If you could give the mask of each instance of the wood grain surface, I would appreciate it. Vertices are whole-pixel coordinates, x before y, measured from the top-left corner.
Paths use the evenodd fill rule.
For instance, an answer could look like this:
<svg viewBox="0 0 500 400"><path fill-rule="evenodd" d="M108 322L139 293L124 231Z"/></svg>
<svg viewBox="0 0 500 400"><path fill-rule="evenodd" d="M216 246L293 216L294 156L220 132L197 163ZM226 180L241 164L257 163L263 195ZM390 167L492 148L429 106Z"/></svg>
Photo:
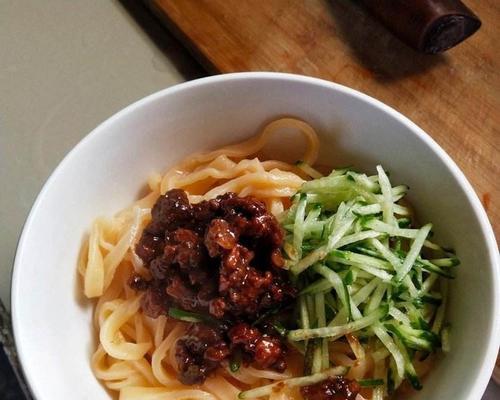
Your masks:
<svg viewBox="0 0 500 400"><path fill-rule="evenodd" d="M390 105L407 116L429 133L452 157L468 177L487 210L496 234L500 239L500 0L469 0L465 3L481 18L483 25L477 33L466 41L442 55L422 55L405 46L375 20L354 0L146 0L153 10L184 43L210 72L275 71L298 73L322 78L346 85L366 93Z"/></svg>

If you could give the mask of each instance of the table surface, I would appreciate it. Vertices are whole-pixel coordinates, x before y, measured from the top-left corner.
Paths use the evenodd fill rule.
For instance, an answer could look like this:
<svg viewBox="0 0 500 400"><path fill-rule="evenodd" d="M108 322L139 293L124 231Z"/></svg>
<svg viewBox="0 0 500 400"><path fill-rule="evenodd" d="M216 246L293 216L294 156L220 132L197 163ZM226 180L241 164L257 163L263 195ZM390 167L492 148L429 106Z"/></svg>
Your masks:
<svg viewBox="0 0 500 400"><path fill-rule="evenodd" d="M111 1L93 0L78 1L52 0L47 2L7 0L0 2L0 111L0 185L3 189L0 198L0 297L8 310L10 305L10 276L17 241L24 221L37 194L50 173L69 150L84 136L102 121L130 103L165 87L206 74L175 40L134 0ZM0 393L5 394L5 399L21 399L14 386L8 383L13 378L0 348ZM497 386L490 384L485 400L498 399L500 394Z"/></svg>
<svg viewBox="0 0 500 400"><path fill-rule="evenodd" d="M481 29L468 40L443 54L435 55L420 54L406 46L387 30L356 1L346 0L270 0L215 0L205 1L143 0L192 51L204 65L220 73L247 71L279 71L296 73L327 79L358 90L382 101L402 113L426 131L453 159L465 174L484 203L496 234L500 238L500 165L497 161L500 148L500 48L497 38L500 33L500 3L496 0L467 0L467 4L479 15L482 21Z"/></svg>
<svg viewBox="0 0 500 400"><path fill-rule="evenodd" d="M0 112L0 185L3 189L0 199L0 298L9 309L10 276L16 245L23 223L38 192L51 172L68 151L101 122L125 106L151 93L180 82L200 76L204 73L184 50L156 21L139 2L90 0L71 2L64 0L51 0L47 2L32 0L17 1L9 0L0 2Z"/></svg>

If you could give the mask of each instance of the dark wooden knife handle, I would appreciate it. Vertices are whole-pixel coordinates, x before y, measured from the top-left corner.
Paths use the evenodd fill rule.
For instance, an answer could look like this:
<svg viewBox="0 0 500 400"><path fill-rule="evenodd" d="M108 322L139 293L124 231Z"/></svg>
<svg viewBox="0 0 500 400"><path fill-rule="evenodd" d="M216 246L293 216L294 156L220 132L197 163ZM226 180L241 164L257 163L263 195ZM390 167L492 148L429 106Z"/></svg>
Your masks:
<svg viewBox="0 0 500 400"><path fill-rule="evenodd" d="M477 16L459 0L361 0L364 5L391 31L404 42L419 51L433 54L442 52L458 44L470 36L480 28L481 22Z"/></svg>

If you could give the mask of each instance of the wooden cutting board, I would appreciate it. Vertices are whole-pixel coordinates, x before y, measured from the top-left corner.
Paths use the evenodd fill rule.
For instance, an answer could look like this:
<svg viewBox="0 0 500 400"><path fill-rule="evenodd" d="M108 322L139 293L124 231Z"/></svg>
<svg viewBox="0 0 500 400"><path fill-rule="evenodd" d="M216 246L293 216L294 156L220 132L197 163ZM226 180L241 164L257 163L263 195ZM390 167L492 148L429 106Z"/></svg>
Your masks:
<svg viewBox="0 0 500 400"><path fill-rule="evenodd" d="M369 15L353 0L145 0L166 25L177 35L210 72L277 71L297 73L323 78L355 88L385 102L409 117L431 135L452 157L470 180L486 208L498 239L500 236L500 0L466 0L467 5L481 18L483 25L477 33L462 44L441 55L422 55L405 46Z"/></svg>

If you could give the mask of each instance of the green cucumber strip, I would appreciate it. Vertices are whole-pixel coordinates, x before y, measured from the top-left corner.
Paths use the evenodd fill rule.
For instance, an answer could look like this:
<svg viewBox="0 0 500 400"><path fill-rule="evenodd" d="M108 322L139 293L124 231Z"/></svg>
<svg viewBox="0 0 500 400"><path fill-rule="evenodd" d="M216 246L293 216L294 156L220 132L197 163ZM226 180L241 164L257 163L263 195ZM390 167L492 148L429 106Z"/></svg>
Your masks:
<svg viewBox="0 0 500 400"><path fill-rule="evenodd" d="M411 324L409 317L404 313L395 307L391 305L389 308L389 314L396 320L404 324L409 325Z"/></svg>
<svg viewBox="0 0 500 400"><path fill-rule="evenodd" d="M436 312L434 320L432 325L432 329L431 329L434 334L438 335L442 327L443 326L447 303L448 289L448 282L445 280L441 280L440 282L442 298L442 303L438 308Z"/></svg>
<svg viewBox="0 0 500 400"><path fill-rule="evenodd" d="M411 219L409 218L398 218L397 221L396 225L400 228L408 228L411 224Z"/></svg>
<svg viewBox="0 0 500 400"><path fill-rule="evenodd" d="M370 313L377 309L380 305L381 303L387 288L387 285L384 283L379 283L377 287L373 293L364 311L366 313Z"/></svg>
<svg viewBox="0 0 500 400"><path fill-rule="evenodd" d="M359 269L368 273L373 276L377 277L386 282L390 282L393 278L393 275L385 271L372 266L361 263L345 261L340 258L333 257L329 260L354 267L359 268Z"/></svg>
<svg viewBox="0 0 500 400"><path fill-rule="evenodd" d="M378 214L382 212L382 207L381 205L377 203L378 204L372 204L360 206L356 206L353 211L356 215L362 215L360 216Z"/></svg>
<svg viewBox="0 0 500 400"><path fill-rule="evenodd" d="M373 331L392 356L395 362L398 376L402 378L405 373L405 361L403 355L398 347L381 324L377 323L372 327Z"/></svg>
<svg viewBox="0 0 500 400"><path fill-rule="evenodd" d="M396 273L396 281L401 282L411 269L418 256L429 233L432 227L432 224L426 224L419 230L402 265L400 270Z"/></svg>
<svg viewBox="0 0 500 400"><path fill-rule="evenodd" d="M331 226L330 237L333 232L339 228L346 217L351 208L346 202L342 202L339 206L333 218L333 222Z"/></svg>
<svg viewBox="0 0 500 400"><path fill-rule="evenodd" d="M362 317L362 315L355 305L352 304L350 296L349 289L347 285L343 280L342 283L344 290L345 296L347 303L345 307L347 308L348 312L349 321L354 319L358 319Z"/></svg>
<svg viewBox="0 0 500 400"><path fill-rule="evenodd" d="M454 267L460 265L460 261L458 258L454 257L450 257L448 258L432 259L428 261L435 265L439 267L446 267L444 268L450 267Z"/></svg>
<svg viewBox="0 0 500 400"><path fill-rule="evenodd" d="M319 217L322 211L320 205L315 205L307 214L307 216L304 221L304 237L310 238L313 236L317 236L321 234L325 223L322 221L318 221L318 217Z"/></svg>
<svg viewBox="0 0 500 400"><path fill-rule="evenodd" d="M370 239L370 242L391 265L394 269L396 273L402 269L402 265L398 256L393 253L377 239ZM412 296L417 296L417 290L414 285L412 281L407 276L403 281Z"/></svg>
<svg viewBox="0 0 500 400"><path fill-rule="evenodd" d="M384 379L362 379L357 381L360 386L363 387L374 387L384 385Z"/></svg>
<svg viewBox="0 0 500 400"><path fill-rule="evenodd" d="M392 381L392 388L388 387L388 391L390 395L391 394L400 386L402 382L404 377L399 377L397 374L396 369L397 371L396 365L394 359L391 358L389 363L388 374L391 378L388 378L388 386L389 384L389 380Z"/></svg>
<svg viewBox="0 0 500 400"><path fill-rule="evenodd" d="M395 237L397 238L393 238L394 244L394 248L393 248L396 252L400 251L403 243L403 238L399 237Z"/></svg>
<svg viewBox="0 0 500 400"><path fill-rule="evenodd" d="M363 231L348 235L345 236L339 240L336 246L338 248L340 248L353 243L362 241L367 239L374 238L384 235L383 233L378 232L371 230L369 231Z"/></svg>
<svg viewBox="0 0 500 400"><path fill-rule="evenodd" d="M418 267L415 267L416 279L415 277L416 281L415 285L418 287L418 290L421 290L423 282L423 272L422 268Z"/></svg>
<svg viewBox="0 0 500 400"><path fill-rule="evenodd" d="M330 177L341 176L346 174L347 172L352 171L353 171L353 166L348 166L344 167L338 168L332 170L332 171L329 175Z"/></svg>
<svg viewBox="0 0 500 400"><path fill-rule="evenodd" d="M419 231L418 229L399 228L375 219L370 219L365 223L365 227L379 232L388 234L392 236L404 237L405 238L414 239L417 235Z"/></svg>
<svg viewBox="0 0 500 400"><path fill-rule="evenodd" d="M242 357L241 350L237 349L236 350L233 354L230 360L229 367L230 367L230 371L234 373L238 371L241 365Z"/></svg>
<svg viewBox="0 0 500 400"><path fill-rule="evenodd" d="M319 293L314 296L315 301L316 313L318 321L318 327L320 328L326 326L325 299L323 293ZM324 370L328 369L330 364L329 360L328 339L322 339L321 344L319 348L320 350L321 362L321 366L320 370Z"/></svg>
<svg viewBox="0 0 500 400"><path fill-rule="evenodd" d="M343 201L348 200L356 194L351 186L343 190L336 190L335 193L313 193L307 192L307 200L309 204L317 204L321 206L323 210L328 211L336 211L338 207Z"/></svg>
<svg viewBox="0 0 500 400"><path fill-rule="evenodd" d="M314 299L312 295L306 295L305 297L307 310L309 318L309 321L310 327L316 327L317 325L317 321L314 304Z"/></svg>
<svg viewBox="0 0 500 400"><path fill-rule="evenodd" d="M330 281L324 278L316 281L300 291L299 295L310 294L315 294L317 293L326 291L333 287Z"/></svg>
<svg viewBox="0 0 500 400"><path fill-rule="evenodd" d="M410 188L406 185L399 185L392 188L392 194L394 202L398 201L399 200L403 197L405 196L409 189Z"/></svg>
<svg viewBox="0 0 500 400"><path fill-rule="evenodd" d="M365 302L373 291L379 285L380 281L378 278L373 278L368 284L364 286L357 292L351 297L353 301L356 306L363 302Z"/></svg>
<svg viewBox="0 0 500 400"><path fill-rule="evenodd" d="M317 341L315 340L311 340L305 342L304 369L304 375L309 375L312 373L313 363ZM288 340L289 343L293 343L292 341Z"/></svg>
<svg viewBox="0 0 500 400"><path fill-rule="evenodd" d="M287 329L279 322L274 322L270 324L281 337L286 337L287 331Z"/></svg>
<svg viewBox="0 0 500 400"><path fill-rule="evenodd" d="M384 400L384 393L385 385L381 385L383 386L378 386L374 388L373 387L373 392L371 400Z"/></svg>
<svg viewBox="0 0 500 400"><path fill-rule="evenodd" d="M285 260L287 264L291 263L291 260L296 260L297 258L296 250L293 245L293 244L289 242L285 242L283 246L283 249L285 253L289 260Z"/></svg>
<svg viewBox="0 0 500 400"><path fill-rule="evenodd" d="M416 257L413 267L421 268L427 272L434 273L447 278L452 279L455 277L453 272L448 268L442 268L429 261L431 260L422 259L420 255ZM402 261L407 257L407 253L400 250L396 250L395 253Z"/></svg>
<svg viewBox="0 0 500 400"><path fill-rule="evenodd" d="M175 319L180 320L186 322L190 322L194 323L205 322L216 323L217 321L209 316L183 310L178 308L170 307L168 311L169 316Z"/></svg>
<svg viewBox="0 0 500 400"><path fill-rule="evenodd" d="M293 233L293 245L295 250L295 254L298 259L302 258L302 243L304 236L304 225L305 211L307 203L306 196L301 196L300 200L298 204L295 216L294 226Z"/></svg>
<svg viewBox="0 0 500 400"><path fill-rule="evenodd" d="M306 302L306 298L303 294L301 297L300 295L298 300L299 302L300 324L303 329L307 329L310 328L309 312L308 311Z"/></svg>
<svg viewBox="0 0 500 400"><path fill-rule="evenodd" d="M333 249L328 256L328 260L348 265L351 263L361 264L374 267L378 269L390 271L392 270L391 264L384 260L362 254L360 254L345 250L341 250Z"/></svg>
<svg viewBox="0 0 500 400"><path fill-rule="evenodd" d="M421 390L422 386L407 351L405 347L397 337L394 337L394 341L401 353L404 359L405 365L405 376L408 380L413 388L416 390Z"/></svg>
<svg viewBox="0 0 500 400"><path fill-rule="evenodd" d="M428 240L427 239L424 243L424 247L426 247L431 249L435 251L438 251L446 255L451 257L455 255L453 249L448 249L438 245Z"/></svg>
<svg viewBox="0 0 500 400"><path fill-rule="evenodd" d="M437 306L441 305L442 301L442 297L441 294L437 293L438 294L424 294L420 297L423 303L431 304Z"/></svg>
<svg viewBox="0 0 500 400"><path fill-rule="evenodd" d="M288 338L293 341L298 341L316 338L333 338L335 339L349 333L360 330L372 325L376 322L385 317L388 313L388 305L382 306L370 314L352 322L339 326L311 329L301 329L293 330L288 333Z"/></svg>
<svg viewBox="0 0 500 400"><path fill-rule="evenodd" d="M366 215L371 215L378 214L382 212L382 206L377 203L373 204L365 205L356 207L353 211L355 214L363 216ZM398 204L393 203L393 213L402 216L409 216L411 211L407 208Z"/></svg>
<svg viewBox="0 0 500 400"><path fill-rule="evenodd" d="M356 288L355 292L360 289L366 284L373 279L374 279L373 275L359 269L353 266L351 269L356 272L356 279L359 280L359 284L356 285L360 287ZM366 281L362 283L361 285L361 280ZM354 290L354 285L353 288Z"/></svg>
<svg viewBox="0 0 500 400"><path fill-rule="evenodd" d="M277 389L288 387L298 387L312 385L332 377L345 375L348 371L348 367L338 366L316 374L307 376L287 379L267 385L245 391L239 393L238 398L243 400L248 399L253 399L270 395Z"/></svg>
<svg viewBox="0 0 500 400"><path fill-rule="evenodd" d="M369 179L366 175L366 174L357 173L352 171L350 171L346 173L347 176L352 178L356 184L357 184L364 189L370 192L374 193L378 192L380 188L379 184Z"/></svg>
<svg viewBox="0 0 500 400"><path fill-rule="evenodd" d="M348 286L353 284L355 278L354 277L353 269L349 269L342 280L344 284Z"/></svg>
<svg viewBox="0 0 500 400"><path fill-rule="evenodd" d="M402 216L410 216L411 214L410 210L406 207L395 203L393 205L393 210L395 214Z"/></svg>
<svg viewBox="0 0 500 400"><path fill-rule="evenodd" d="M445 277L449 279L454 279L455 277L454 273L448 269L443 269L435 265L431 262L428 260L423 259L417 256L417 260L415 262L415 266L421 267L423 269L429 272L433 272L441 276Z"/></svg>
<svg viewBox="0 0 500 400"><path fill-rule="evenodd" d="M426 351L430 352L434 350L433 344L429 341L412 335L407 332L404 332L402 328L393 324L385 324L384 327L388 330L393 333L403 342L406 347L416 350Z"/></svg>
<svg viewBox="0 0 500 400"><path fill-rule="evenodd" d="M289 209L278 216L278 220L282 226L285 225L293 224L297 207L299 199L300 199L300 193L296 193L295 195L291 197L292 204L291 205Z"/></svg>
<svg viewBox="0 0 500 400"><path fill-rule="evenodd" d="M323 362L322 351L322 339L314 339L313 341L314 343L312 361L311 369L311 373L314 374L318 373L322 371Z"/></svg>
<svg viewBox="0 0 500 400"><path fill-rule="evenodd" d="M402 264L398 256L391 251L378 240L374 238L369 240L369 243L379 252L381 256L387 260L391 265L393 269L397 272L401 269L402 265Z"/></svg>
<svg viewBox="0 0 500 400"><path fill-rule="evenodd" d="M418 291L411 279L408 275L404 277L403 282L403 283L408 290L409 294L413 297L417 297L418 293Z"/></svg>
<svg viewBox="0 0 500 400"><path fill-rule="evenodd" d="M390 225L395 225L395 222L393 212L393 206L392 187L388 178L382 166L378 165L376 168L378 173L379 183L383 198L382 208L383 220L386 223Z"/></svg>
<svg viewBox="0 0 500 400"><path fill-rule="evenodd" d="M410 326L400 325L399 324L398 328L402 333L406 335L410 335L416 338L419 338L427 341L436 347L440 345L440 336L427 329L417 329Z"/></svg>
<svg viewBox="0 0 500 400"><path fill-rule="evenodd" d="M344 307L345 307L349 310L351 310L349 299L349 295L346 291L344 285L340 276L336 272L325 266L320 264L316 264L313 268L315 272L322 276L330 282L338 297L341 301ZM352 315L350 311L349 315L349 319L352 319Z"/></svg>
<svg viewBox="0 0 500 400"><path fill-rule="evenodd" d="M339 189L344 189L348 188L352 186L352 184L349 180L346 175L330 176L332 175L306 182L302 186L300 190L303 193L311 192L314 193L322 193L320 192L333 193Z"/></svg>
<svg viewBox="0 0 500 400"><path fill-rule="evenodd" d="M354 221L355 217L353 216L347 216L343 222L339 223L339 228L329 236L328 243L320 247L307 255L294 265L290 269L293 274L297 275L302 272L315 263L324 259L332 249L334 249L337 243L346 233L352 225Z"/></svg>
<svg viewBox="0 0 500 400"><path fill-rule="evenodd" d="M364 286L357 292L352 296L351 301L351 305L357 306L362 303L365 302L381 281L377 278L373 278L369 283ZM335 326L346 323L348 317L348 313L346 308L342 308L337 314L334 319L330 322L329 326Z"/></svg>

